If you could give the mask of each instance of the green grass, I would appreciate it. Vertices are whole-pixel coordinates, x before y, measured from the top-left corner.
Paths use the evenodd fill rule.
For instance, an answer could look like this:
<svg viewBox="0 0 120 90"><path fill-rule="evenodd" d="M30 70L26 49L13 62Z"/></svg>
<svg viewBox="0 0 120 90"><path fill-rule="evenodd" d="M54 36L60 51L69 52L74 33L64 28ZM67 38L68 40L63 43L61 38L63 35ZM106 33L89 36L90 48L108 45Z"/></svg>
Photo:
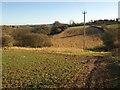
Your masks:
<svg viewBox="0 0 120 90"><path fill-rule="evenodd" d="M118 24L113 24L111 25L107 25L108 28L118 28ZM80 29L85 27L83 26L76 26L74 27L70 27L70 29L79 29L80 27ZM90 26L86 26L86 28L88 27ZM98 26L96 27L100 27L102 26Z"/></svg>
<svg viewBox="0 0 120 90"><path fill-rule="evenodd" d="M99 52L89 51L85 51L75 52L71 52L67 51L69 52L66 51L64 52L54 52L60 54L75 55L88 56L111 56L112 55L111 52Z"/></svg>
<svg viewBox="0 0 120 90"><path fill-rule="evenodd" d="M19 50L3 50L3 63L2 61L3 67L3 88L9 88L26 87L33 87L31 88L37 87L41 87L45 88L46 87L48 88L53 87L51 88L57 87L61 87L72 78L70 77L75 74L78 70L80 70L82 66L81 62L83 62L83 60L75 60L70 58L63 55L55 54L49 52L49 53L41 51L37 51Z"/></svg>
<svg viewBox="0 0 120 90"><path fill-rule="evenodd" d="M107 25L108 28L118 28L118 24L114 24L112 25Z"/></svg>
<svg viewBox="0 0 120 90"><path fill-rule="evenodd" d="M85 58L81 58L81 56L108 56L111 54L109 53L100 53L87 51L83 52L51 52L35 50L3 50L3 58L2 62L3 68L3 88L15 88L19 87L23 88L25 87L36 88L55 88L64 87L64 86L80 69L81 71L83 66L84 66L83 62L87 61L86 60Z"/></svg>
<svg viewBox="0 0 120 90"><path fill-rule="evenodd" d="M70 27L70 29L79 29L80 27L80 29L85 27L83 26L73 26L75 27ZM87 25L86 27L88 27Z"/></svg>

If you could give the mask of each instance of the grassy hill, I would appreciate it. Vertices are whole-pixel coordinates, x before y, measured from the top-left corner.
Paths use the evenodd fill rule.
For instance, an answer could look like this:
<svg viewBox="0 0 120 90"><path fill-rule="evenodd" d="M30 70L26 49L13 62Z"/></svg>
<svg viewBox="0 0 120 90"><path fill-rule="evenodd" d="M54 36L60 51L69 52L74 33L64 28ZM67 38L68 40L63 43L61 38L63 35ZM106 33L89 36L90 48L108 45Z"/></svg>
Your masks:
<svg viewBox="0 0 120 90"><path fill-rule="evenodd" d="M76 27L71 27L59 34L57 34L53 36L52 35L52 39L53 47L61 47L66 48L64 47L71 48L77 48L82 49L83 47L83 37L84 39L83 34L83 26L78 26ZM99 31L96 29L92 28L88 26L86 26L86 47L88 48L92 48L103 45L102 40L100 38Z"/></svg>

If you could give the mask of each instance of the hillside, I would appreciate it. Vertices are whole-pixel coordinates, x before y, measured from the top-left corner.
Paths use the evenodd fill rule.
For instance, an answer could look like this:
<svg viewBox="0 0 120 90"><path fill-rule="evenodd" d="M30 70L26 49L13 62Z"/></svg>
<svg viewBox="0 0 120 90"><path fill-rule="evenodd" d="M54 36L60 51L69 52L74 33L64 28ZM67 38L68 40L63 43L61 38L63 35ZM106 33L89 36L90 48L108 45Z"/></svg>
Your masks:
<svg viewBox="0 0 120 90"><path fill-rule="evenodd" d="M84 37L83 36L84 26L76 26L72 27L68 27L67 29L63 30L57 34L49 35L50 38L52 42L53 48L67 48L72 49L70 48L77 49L83 49L83 41ZM101 33L108 32L109 32L115 35L117 34L117 30L118 26L117 24L114 24L110 25L105 25L105 27L103 26L97 26L97 27L93 25L91 26L86 26L86 48L89 49L98 47L102 47L103 45L103 41L101 39L101 35L102 37ZM20 43L24 40L20 39L26 34L33 33L37 34L38 33L38 34L42 33L47 35L47 34L43 32L47 29L46 28L38 30L38 32L33 32L35 27L32 27L32 28L28 26L15 26L17 27L11 26L4 26L2 31L3 36L5 35L9 35L17 41L14 44L14 46L22 46L20 45L24 46L23 43ZM51 31L47 30L48 32L46 33L51 33L49 32ZM41 28L39 27L37 27L37 28ZM45 39L44 43L46 41ZM58 30L59 32L59 29Z"/></svg>
<svg viewBox="0 0 120 90"><path fill-rule="evenodd" d="M83 37L84 39L83 34L83 26L78 26L80 27L76 26L78 27L71 27L59 34L53 35L52 38L53 47L61 47L66 48L64 47L71 48L77 48L82 49L83 47ZM103 45L101 38L100 40L99 30L86 26L86 47L88 48L92 48L97 47Z"/></svg>
<svg viewBox="0 0 120 90"><path fill-rule="evenodd" d="M36 89L47 88L54 88L55 90L61 88L74 88L79 89L86 88L84 89L94 88L101 88L99 89L108 88L120 88L120 61L118 57L117 56L113 56L112 52L99 52L89 51L91 50L86 51L82 50L83 42L83 27L80 26L74 27L69 28L58 34L52 35L48 37L51 38L53 45L52 47L33 48L27 47L12 47L4 48L2 54L3 52L3 61L2 63L3 67L3 71L2 84L3 88L25 88L27 89L32 88ZM104 45L101 39L101 33L105 33L100 31L102 30L95 27L87 26L86 29L86 44L87 48L92 48L100 46ZM107 31L112 29L106 29ZM114 30L113 28L112 31Z"/></svg>

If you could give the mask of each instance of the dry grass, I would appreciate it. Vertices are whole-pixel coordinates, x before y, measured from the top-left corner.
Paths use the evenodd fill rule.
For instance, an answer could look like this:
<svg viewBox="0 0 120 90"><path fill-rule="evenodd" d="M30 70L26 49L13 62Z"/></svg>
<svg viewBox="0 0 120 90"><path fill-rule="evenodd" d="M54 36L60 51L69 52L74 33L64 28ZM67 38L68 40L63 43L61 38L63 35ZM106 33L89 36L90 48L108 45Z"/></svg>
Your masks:
<svg viewBox="0 0 120 90"><path fill-rule="evenodd" d="M83 37L84 39L83 34L83 28L68 28L68 29L59 34L55 35L51 38L53 46L53 47L62 48L67 48L65 47L69 48L72 48L83 49ZM99 36L95 35L87 35L86 38L86 48L90 49L88 48L94 48L100 46L104 45L103 44L103 43ZM86 30L89 30L88 26Z"/></svg>
<svg viewBox="0 0 120 90"><path fill-rule="evenodd" d="M52 40L53 46L54 47L60 48L58 47L67 48L65 47L70 48L75 48L82 49L83 47L83 35L80 35L71 37L61 38L56 35L57 36L53 36ZM103 45L103 43L100 39L100 38L92 36L86 36L86 47L88 48L92 48Z"/></svg>
<svg viewBox="0 0 120 90"><path fill-rule="evenodd" d="M50 47L36 48L31 48L27 47L29 48L23 47L8 47L4 49L9 50L39 50L46 51L50 52L48 51L53 52L76 52L83 51L83 49L73 48L64 48L60 47L62 48L58 47L60 48L54 47Z"/></svg>
<svg viewBox="0 0 120 90"><path fill-rule="evenodd" d="M76 52L83 51L83 38L84 38L82 34L83 32L83 28L68 28L68 29L59 34L53 35L55 36L50 37L52 42L53 46L48 48L49 47L37 48L31 48L27 47L29 48L21 47L10 47L6 49L12 49L27 50L43 50L53 52ZM102 40L97 36L93 35L87 35L86 38L86 47L87 49L92 48L99 47L97 46L102 46L103 44Z"/></svg>
<svg viewBox="0 0 120 90"><path fill-rule="evenodd" d="M15 49L30 50L42 50L54 52L74 52L83 51L83 34L82 36L83 29L81 28L73 28L75 29L68 28L68 29L59 34L57 34L51 37L51 39L53 46L48 48L47 47L39 48L32 48L16 47L11 47L7 49ZM87 49L92 48L99 47L97 46L102 46L103 44L103 43L98 36L88 35L86 37L86 47Z"/></svg>
<svg viewBox="0 0 120 90"><path fill-rule="evenodd" d="M85 56L83 55L88 56L100 56L111 55L111 53L109 52L101 52L87 51L82 50L84 49L72 48L64 48L60 47L58 48L54 47L50 47L38 48L31 48L27 47L29 48L21 47L9 47L4 51L24 51L25 50L26 51L27 50L32 52L37 51L44 53L50 53L55 54L53 53L58 54L72 55L80 55Z"/></svg>

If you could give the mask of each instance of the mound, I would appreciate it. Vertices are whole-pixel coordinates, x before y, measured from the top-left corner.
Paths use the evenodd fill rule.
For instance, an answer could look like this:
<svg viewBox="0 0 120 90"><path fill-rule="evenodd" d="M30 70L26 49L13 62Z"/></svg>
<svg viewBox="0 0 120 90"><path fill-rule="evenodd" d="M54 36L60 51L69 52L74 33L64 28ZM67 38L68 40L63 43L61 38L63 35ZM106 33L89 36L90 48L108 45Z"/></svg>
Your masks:
<svg viewBox="0 0 120 90"><path fill-rule="evenodd" d="M77 48L82 49L83 47L83 38L84 40L83 31L85 29L78 27L80 28L69 28L61 33L56 35L52 36L52 42L54 47L61 47L65 48L63 47L72 48ZM102 33L96 29L90 27L86 27L86 38L85 36L86 42L86 47L88 48L92 48L100 46L104 45L103 44L102 40L100 39L100 35L98 34Z"/></svg>

